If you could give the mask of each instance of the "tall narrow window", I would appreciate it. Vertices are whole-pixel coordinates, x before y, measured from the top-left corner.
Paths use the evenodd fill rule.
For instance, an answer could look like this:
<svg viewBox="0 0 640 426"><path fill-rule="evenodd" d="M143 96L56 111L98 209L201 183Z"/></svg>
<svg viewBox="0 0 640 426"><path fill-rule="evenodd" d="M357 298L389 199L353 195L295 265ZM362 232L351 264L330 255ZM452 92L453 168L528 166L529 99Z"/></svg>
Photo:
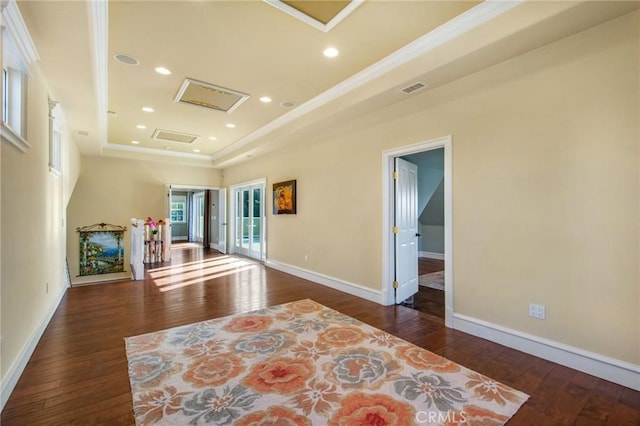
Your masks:
<svg viewBox="0 0 640 426"><path fill-rule="evenodd" d="M2 1L2 63L2 108L2 141L10 144L25 153L30 147L26 139L27 121L27 98L28 66L39 59L37 52L18 8L14 0Z"/></svg>
<svg viewBox="0 0 640 426"><path fill-rule="evenodd" d="M56 175L62 175L62 170L61 158L62 156L62 126L63 124L61 107L59 103L53 101L49 101L49 119L50 123L49 156L49 170Z"/></svg>
<svg viewBox="0 0 640 426"><path fill-rule="evenodd" d="M8 73L7 69L3 68L2 73L2 121L7 123L8 117L8 94L7 96L8 90Z"/></svg>

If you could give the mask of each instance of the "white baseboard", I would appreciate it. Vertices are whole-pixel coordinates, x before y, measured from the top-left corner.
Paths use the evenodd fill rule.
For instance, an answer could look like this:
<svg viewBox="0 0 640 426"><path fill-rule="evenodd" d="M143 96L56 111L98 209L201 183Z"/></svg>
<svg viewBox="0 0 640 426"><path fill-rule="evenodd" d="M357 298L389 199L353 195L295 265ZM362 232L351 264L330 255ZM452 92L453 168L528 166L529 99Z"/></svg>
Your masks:
<svg viewBox="0 0 640 426"><path fill-rule="evenodd" d="M630 363L554 341L514 330L471 317L453 313L453 328L454 328L505 346L516 349L594 376L640 391L640 365Z"/></svg>
<svg viewBox="0 0 640 426"><path fill-rule="evenodd" d="M7 371L6 375L2 380L0 391L1 402L0 410L3 409L15 387L38 343L50 321L66 292L67 288L63 287L57 299L52 305L48 313L44 316L19 353Z"/></svg>
<svg viewBox="0 0 640 426"><path fill-rule="evenodd" d="M424 258L428 258L432 259L443 260L445 259L445 255L442 253L428 252L424 251L420 251L419 253L419 257Z"/></svg>
<svg viewBox="0 0 640 426"><path fill-rule="evenodd" d="M311 271L305 269L271 260L267 260L266 263L267 266L310 281L359 297L381 304L383 304L383 299L380 291L368 288L363 286Z"/></svg>
<svg viewBox="0 0 640 426"><path fill-rule="evenodd" d="M106 274L103 276L98 275L77 277L75 281L72 281L72 287L102 283L114 282L118 281L127 280L131 278L131 271L122 271L124 272L110 274Z"/></svg>

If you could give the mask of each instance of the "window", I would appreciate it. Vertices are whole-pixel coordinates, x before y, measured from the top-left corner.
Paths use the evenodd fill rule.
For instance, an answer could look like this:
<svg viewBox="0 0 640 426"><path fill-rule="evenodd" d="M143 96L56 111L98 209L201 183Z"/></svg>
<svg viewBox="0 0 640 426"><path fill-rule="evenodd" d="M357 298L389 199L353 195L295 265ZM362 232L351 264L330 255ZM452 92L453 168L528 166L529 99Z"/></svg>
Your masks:
<svg viewBox="0 0 640 426"><path fill-rule="evenodd" d="M63 125L61 105L57 102L49 101L49 122L50 126L49 131L49 170L56 175L62 175L62 170L61 158L62 152L62 123Z"/></svg>
<svg viewBox="0 0 640 426"><path fill-rule="evenodd" d="M2 20L4 25L2 29L2 120L1 122L2 141L10 144L25 153L30 147L26 139L27 120L27 97L28 65L38 60L38 54L17 6L15 0L10 0L2 3Z"/></svg>
<svg viewBox="0 0 640 426"><path fill-rule="evenodd" d="M2 103L3 107L2 116L2 123L3 137L9 142L18 148L23 151L30 147L26 139L26 87L27 79L21 71L10 67L3 66L3 96Z"/></svg>
<svg viewBox="0 0 640 426"><path fill-rule="evenodd" d="M179 197L172 197L171 208L171 219L172 223L186 223L186 214L185 210L186 202L186 197L177 196Z"/></svg>
<svg viewBox="0 0 640 426"><path fill-rule="evenodd" d="M8 89L8 71L3 68L2 73L2 95L3 93L2 100L2 121L7 123L8 117L7 111L8 109L8 97L6 96Z"/></svg>

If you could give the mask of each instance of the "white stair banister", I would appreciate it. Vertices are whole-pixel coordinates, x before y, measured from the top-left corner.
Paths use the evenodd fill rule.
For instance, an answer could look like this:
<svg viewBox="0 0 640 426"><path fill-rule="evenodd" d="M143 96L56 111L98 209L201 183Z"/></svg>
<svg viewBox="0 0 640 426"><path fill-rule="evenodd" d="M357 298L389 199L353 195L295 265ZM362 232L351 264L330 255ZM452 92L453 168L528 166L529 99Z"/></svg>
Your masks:
<svg viewBox="0 0 640 426"><path fill-rule="evenodd" d="M145 250L144 241L145 236L144 233L144 220L132 218L131 221L131 247L130 256L131 278L133 280L144 280L144 248Z"/></svg>

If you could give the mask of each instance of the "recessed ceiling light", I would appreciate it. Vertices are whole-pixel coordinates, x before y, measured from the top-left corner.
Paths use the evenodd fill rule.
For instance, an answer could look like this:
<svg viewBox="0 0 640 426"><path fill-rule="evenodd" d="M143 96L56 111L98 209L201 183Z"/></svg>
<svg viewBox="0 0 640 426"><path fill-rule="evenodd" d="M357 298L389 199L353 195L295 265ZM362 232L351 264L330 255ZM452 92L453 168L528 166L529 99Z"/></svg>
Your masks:
<svg viewBox="0 0 640 426"><path fill-rule="evenodd" d="M327 47L323 52L324 57L333 58L339 55L339 50L333 47Z"/></svg>
<svg viewBox="0 0 640 426"><path fill-rule="evenodd" d="M135 126L139 129L145 129L148 128L144 125L137 125Z"/></svg>
<svg viewBox="0 0 640 426"><path fill-rule="evenodd" d="M135 145L139 144L140 142L136 140L132 140L131 143Z"/></svg>
<svg viewBox="0 0 640 426"><path fill-rule="evenodd" d="M193 149L193 152L198 153L200 152L200 149Z"/></svg>
<svg viewBox="0 0 640 426"><path fill-rule="evenodd" d="M280 105L285 108L290 108L296 105L292 102L288 101L285 101L280 104Z"/></svg>
<svg viewBox="0 0 640 426"><path fill-rule="evenodd" d="M150 107L144 107L143 106L142 111L147 112L153 112L155 111L154 108Z"/></svg>
<svg viewBox="0 0 640 426"><path fill-rule="evenodd" d="M236 127L235 124L231 123L227 123L225 126L228 128L234 128Z"/></svg>
<svg viewBox="0 0 640 426"><path fill-rule="evenodd" d="M264 96L259 99L259 100L264 103L269 103L273 100L271 98L267 96Z"/></svg>
<svg viewBox="0 0 640 426"><path fill-rule="evenodd" d="M140 64L138 60L132 57L122 54L117 54L113 56L117 61L123 64L133 66Z"/></svg>
<svg viewBox="0 0 640 426"><path fill-rule="evenodd" d="M164 67L156 67L155 70L158 73L164 75L170 75L171 73L171 71Z"/></svg>
<svg viewBox="0 0 640 426"><path fill-rule="evenodd" d="M211 137L208 137L208 139L213 141L217 140L217 138L213 136L209 136Z"/></svg>

